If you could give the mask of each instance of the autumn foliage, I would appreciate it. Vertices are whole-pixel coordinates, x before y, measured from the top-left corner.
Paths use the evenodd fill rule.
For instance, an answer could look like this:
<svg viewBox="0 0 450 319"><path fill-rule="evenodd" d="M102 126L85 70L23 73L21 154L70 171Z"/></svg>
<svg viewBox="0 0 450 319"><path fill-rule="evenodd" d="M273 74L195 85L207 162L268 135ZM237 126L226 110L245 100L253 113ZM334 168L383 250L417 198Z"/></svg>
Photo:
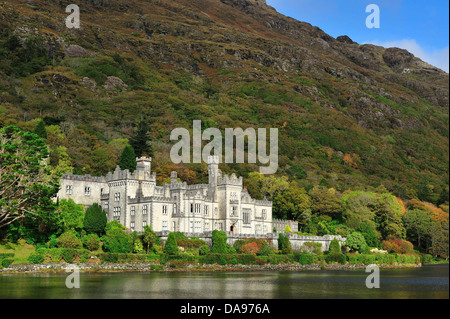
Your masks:
<svg viewBox="0 0 450 319"><path fill-rule="evenodd" d="M382 246L383 249L388 251L389 253L406 254L410 254L414 253L413 245L411 242L391 236L386 239L388 240L383 241Z"/></svg>

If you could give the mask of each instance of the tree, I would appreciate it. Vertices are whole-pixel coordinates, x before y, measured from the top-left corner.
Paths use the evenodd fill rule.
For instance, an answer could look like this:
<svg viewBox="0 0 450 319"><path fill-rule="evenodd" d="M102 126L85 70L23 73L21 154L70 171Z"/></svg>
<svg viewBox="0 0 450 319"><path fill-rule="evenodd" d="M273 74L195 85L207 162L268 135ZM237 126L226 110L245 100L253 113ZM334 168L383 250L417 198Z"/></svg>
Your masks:
<svg viewBox="0 0 450 319"><path fill-rule="evenodd" d="M430 239L430 231L433 225L433 221L430 215L426 212L418 209L408 210L403 217L403 223L406 229L406 235L407 239L414 243L421 249L425 251L427 250Z"/></svg>
<svg viewBox="0 0 450 319"><path fill-rule="evenodd" d="M147 249L147 254L149 253L149 249L155 244L158 243L159 238L157 237L156 233L152 230L152 226L150 225L151 226L145 225L143 231L144 229L144 232L142 238L143 243L146 245Z"/></svg>
<svg viewBox="0 0 450 319"><path fill-rule="evenodd" d="M286 170L287 174L295 179L303 179L307 177L307 172L300 166L301 165L295 164Z"/></svg>
<svg viewBox="0 0 450 319"><path fill-rule="evenodd" d="M228 252L227 241L227 236L225 232L224 231L214 230L212 233L212 244L211 253L215 253L224 254Z"/></svg>
<svg viewBox="0 0 450 319"><path fill-rule="evenodd" d="M319 214L323 215L327 215L335 219L339 218L342 212L342 208L339 200L336 196L334 189L329 189L322 187L315 186L309 193L312 200L312 204L311 208L313 212Z"/></svg>
<svg viewBox="0 0 450 319"><path fill-rule="evenodd" d="M130 172L134 172L136 169L137 164L136 161L136 155L133 148L131 146L127 145L123 150L120 156L119 162L118 164L122 170L128 169Z"/></svg>
<svg viewBox="0 0 450 319"><path fill-rule="evenodd" d="M171 255L177 255L178 253L178 248L176 238L176 234L172 232L170 233L169 233L167 241L164 248L165 253Z"/></svg>
<svg viewBox="0 0 450 319"><path fill-rule="evenodd" d="M47 137L47 133L45 128L45 124L44 121L41 120L36 126L34 133L40 137L41 138L46 139Z"/></svg>
<svg viewBox="0 0 450 319"><path fill-rule="evenodd" d="M82 229L84 224L84 212L83 205L79 205L75 203L72 199L62 199L58 204L57 212L59 213L58 219L59 229L63 232L71 230L78 231Z"/></svg>
<svg viewBox="0 0 450 319"><path fill-rule="evenodd" d="M289 187L283 191L277 192L273 200L273 212L276 217L282 219L299 219L301 213L311 207L311 202L310 198L306 192L303 188L299 188L296 183L290 183Z"/></svg>
<svg viewBox="0 0 450 319"><path fill-rule="evenodd" d="M341 203L343 210L342 216L344 221L347 226L355 230L357 230L360 224L368 222L373 222L375 218L374 206L376 201L376 196L374 193L359 191L354 191L344 195L341 199Z"/></svg>
<svg viewBox="0 0 450 319"><path fill-rule="evenodd" d="M282 251L284 240L284 234L282 233L280 233L278 237L278 250Z"/></svg>
<svg viewBox="0 0 450 319"><path fill-rule="evenodd" d="M363 235L359 232L354 232L348 236L345 243L348 248L352 251L358 251L361 253L366 253L368 250L368 246Z"/></svg>
<svg viewBox="0 0 450 319"><path fill-rule="evenodd" d="M341 250L340 243L337 239L333 239L330 243L329 249L329 253L332 254L337 254L341 253Z"/></svg>
<svg viewBox="0 0 450 319"><path fill-rule="evenodd" d="M285 235L283 239L282 246L282 254L291 254L293 252L291 243L288 235Z"/></svg>
<svg viewBox="0 0 450 319"><path fill-rule="evenodd" d="M357 230L363 235L369 247L378 247L380 238L380 235L378 231L376 231L376 227L375 223L371 221L360 223Z"/></svg>
<svg viewBox="0 0 450 319"><path fill-rule="evenodd" d="M106 212L102 209L100 205L95 203L87 209L85 214L84 221L84 229L89 233L95 233L99 235L104 234L107 221Z"/></svg>
<svg viewBox="0 0 450 319"><path fill-rule="evenodd" d="M375 214L376 216L375 220L377 227L381 234L384 239L390 236L394 236L400 238L405 238L405 231L402 220L402 214L403 206L399 202L396 197L389 193L385 193L378 196L376 201L374 207Z"/></svg>
<svg viewBox="0 0 450 319"><path fill-rule="evenodd" d="M41 232L45 232L54 225L56 224L56 215L54 212L57 205L51 200L56 194L59 188L59 176L51 172L46 165L46 160L49 156L48 149L43 139L40 139L36 134L22 131L18 128L14 126L8 126L0 129L0 228L10 224L17 220L27 220L37 224L33 227Z"/></svg>
<svg viewBox="0 0 450 319"><path fill-rule="evenodd" d="M147 121L144 119L139 122L135 135L130 138L129 143L134 150L137 157L140 157L146 155L152 157L153 155L153 149L151 145L151 141L147 135L149 130Z"/></svg>
<svg viewBox="0 0 450 319"><path fill-rule="evenodd" d="M121 229L115 227L110 228L112 229L107 230L106 234L102 238L103 244L104 242L104 247L105 251L113 253L132 253L134 246L132 237Z"/></svg>

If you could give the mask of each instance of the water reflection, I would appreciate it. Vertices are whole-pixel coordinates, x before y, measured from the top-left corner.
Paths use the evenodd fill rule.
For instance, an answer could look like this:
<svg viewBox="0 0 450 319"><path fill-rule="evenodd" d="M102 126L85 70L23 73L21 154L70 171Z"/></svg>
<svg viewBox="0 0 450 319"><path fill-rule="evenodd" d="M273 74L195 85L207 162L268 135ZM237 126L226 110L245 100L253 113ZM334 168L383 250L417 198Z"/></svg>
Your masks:
<svg viewBox="0 0 450 319"><path fill-rule="evenodd" d="M197 299L201 298L212 299L238 299L247 298L264 299L337 298L441 298L449 298L448 265L438 265L412 269L381 269L381 289L369 289L365 287L365 280L368 274L363 271L313 271L291 272L184 272L163 273L152 272L142 273L81 273L81 289L68 289L65 285L66 274L0 274L0 298L105 298L130 299L137 298L160 299Z"/></svg>

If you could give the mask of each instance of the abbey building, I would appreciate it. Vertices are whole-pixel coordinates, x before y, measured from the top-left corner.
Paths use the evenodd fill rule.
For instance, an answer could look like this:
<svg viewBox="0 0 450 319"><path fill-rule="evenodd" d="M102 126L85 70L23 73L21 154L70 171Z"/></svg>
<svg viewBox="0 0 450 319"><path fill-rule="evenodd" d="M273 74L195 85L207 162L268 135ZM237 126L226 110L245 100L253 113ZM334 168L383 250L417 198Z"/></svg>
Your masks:
<svg viewBox="0 0 450 319"><path fill-rule="evenodd" d="M237 234L248 235L259 235L272 234L274 223L281 228L288 224L296 231L296 223L289 221L272 220L272 202L265 200L256 200L252 198L244 187L242 177L223 175L219 169L219 157L210 156L208 160L209 184L186 185L187 183L178 180L176 172L172 172L170 183L163 186L156 186L156 173L151 173L151 158L142 157L137 159L137 169L132 173L127 170L122 170L118 167L113 171L102 177L83 176L70 174L65 174L61 180L61 187L58 195L59 199L65 199L72 198L76 203L89 206L96 202L101 205L106 213L108 221L116 220L132 231L142 231L144 226L152 225L154 231L161 232L178 231L191 234L199 234L217 229Z"/></svg>

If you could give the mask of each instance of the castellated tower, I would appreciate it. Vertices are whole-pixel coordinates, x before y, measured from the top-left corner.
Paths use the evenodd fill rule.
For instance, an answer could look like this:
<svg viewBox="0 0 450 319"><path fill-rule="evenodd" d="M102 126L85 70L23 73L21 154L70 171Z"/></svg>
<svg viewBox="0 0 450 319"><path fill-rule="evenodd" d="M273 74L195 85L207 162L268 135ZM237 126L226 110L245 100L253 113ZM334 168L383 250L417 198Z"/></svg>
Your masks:
<svg viewBox="0 0 450 319"><path fill-rule="evenodd" d="M217 182L219 175L219 167L218 169L219 161L220 161L218 156L208 156L208 166L209 180L209 184L212 188L213 187L217 186Z"/></svg>

